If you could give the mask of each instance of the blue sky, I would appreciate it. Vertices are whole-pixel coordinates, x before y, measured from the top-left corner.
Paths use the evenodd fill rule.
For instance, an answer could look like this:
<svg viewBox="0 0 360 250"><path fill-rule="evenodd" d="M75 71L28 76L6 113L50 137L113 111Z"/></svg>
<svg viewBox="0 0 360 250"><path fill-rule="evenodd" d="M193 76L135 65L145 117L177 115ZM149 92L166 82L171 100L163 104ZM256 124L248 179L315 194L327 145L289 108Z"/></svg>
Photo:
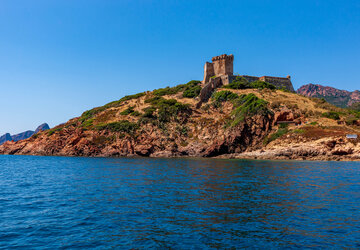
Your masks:
<svg viewBox="0 0 360 250"><path fill-rule="evenodd" d="M360 61L360 1L306 0L278 1L274 0L222 1L121 0L68 0L0 0L0 85L1 89L0 106L1 119L0 126L0 135L6 132L16 133L31 129L44 122L53 126L80 115L83 111L118 99L125 95L188 82L193 79L201 79L203 75L203 64L213 56L225 53L235 55L234 72L242 74L255 75L291 76L295 89L306 83L317 83L349 90L360 89L359 71Z"/></svg>

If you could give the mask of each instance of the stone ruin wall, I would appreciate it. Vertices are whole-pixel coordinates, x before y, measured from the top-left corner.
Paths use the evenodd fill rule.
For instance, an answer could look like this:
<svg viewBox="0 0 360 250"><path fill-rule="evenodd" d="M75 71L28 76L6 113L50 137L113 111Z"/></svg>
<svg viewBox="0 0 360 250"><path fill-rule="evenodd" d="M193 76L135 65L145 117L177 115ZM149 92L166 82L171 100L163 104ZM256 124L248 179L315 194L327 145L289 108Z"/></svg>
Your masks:
<svg viewBox="0 0 360 250"><path fill-rule="evenodd" d="M259 80L259 77L254 76L242 75L240 76L244 78L249 82L253 82ZM237 78L236 77L235 75L233 79Z"/></svg>
<svg viewBox="0 0 360 250"><path fill-rule="evenodd" d="M285 77L287 78L280 77L276 77L262 76L264 77L260 77L259 80L267 82L274 85L279 88L284 88L292 92L296 92L295 91L292 84L290 76Z"/></svg>

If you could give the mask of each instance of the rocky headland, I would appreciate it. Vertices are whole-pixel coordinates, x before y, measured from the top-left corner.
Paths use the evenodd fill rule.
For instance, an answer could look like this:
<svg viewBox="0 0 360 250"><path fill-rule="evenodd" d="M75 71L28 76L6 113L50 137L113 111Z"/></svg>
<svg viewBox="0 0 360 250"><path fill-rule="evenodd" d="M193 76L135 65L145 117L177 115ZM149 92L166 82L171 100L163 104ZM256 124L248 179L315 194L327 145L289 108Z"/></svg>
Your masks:
<svg viewBox="0 0 360 250"><path fill-rule="evenodd" d="M37 127L35 131L30 130L20 133L13 135L9 135L11 134L7 133L2 136L0 136L0 145L6 142L7 141L18 141L23 140L29 138L35 134L39 132L44 131L50 129L49 125L46 123L44 123Z"/></svg>
<svg viewBox="0 0 360 250"><path fill-rule="evenodd" d="M203 104L200 108L196 108L196 97L184 97L184 86L180 87L162 89L125 97L115 102L87 111L82 115L52 129L40 132L27 139L16 142L9 141L0 146L0 154L7 154L56 155L67 156L104 156L108 157L127 156L172 157L207 157L314 160L360 160L360 150L358 140L345 138L347 134L359 134L360 122L352 111L338 108L315 98L311 99L294 93L267 89L239 89L219 88L208 102ZM199 82L196 86L202 86Z"/></svg>
<svg viewBox="0 0 360 250"><path fill-rule="evenodd" d="M76 156L112 157L131 156L156 157L202 157L303 160L360 160L360 145L357 137L360 133L360 111L336 107L320 98L308 97L292 92L290 78L235 76L228 70L225 75L218 72L215 76L209 77L215 71L230 67L218 67L222 59L232 62L227 55L216 58L213 66L206 64L212 71L205 71L204 81L192 81L172 87L168 87L127 96L103 106L86 111L82 115L51 129L39 132L24 140L6 142L0 146L0 154ZM273 84L260 79L271 79Z"/></svg>

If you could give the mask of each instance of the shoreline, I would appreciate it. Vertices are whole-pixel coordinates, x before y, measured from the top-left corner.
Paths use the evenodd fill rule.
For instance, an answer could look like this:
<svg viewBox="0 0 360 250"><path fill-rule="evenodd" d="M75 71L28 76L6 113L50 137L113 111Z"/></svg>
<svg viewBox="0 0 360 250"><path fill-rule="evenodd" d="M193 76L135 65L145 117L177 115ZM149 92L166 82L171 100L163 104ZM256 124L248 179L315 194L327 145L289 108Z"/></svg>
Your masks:
<svg viewBox="0 0 360 250"><path fill-rule="evenodd" d="M348 156L340 156L322 155L318 156L306 157L294 155L289 157L285 156L277 156L271 155L272 151L257 150L255 151L240 153L225 154L212 157L194 156L143 156L135 154L124 156L109 156L95 155L91 156L79 155L56 155L34 154L0 154L0 156L28 156L51 157L59 157L82 158L94 158L114 159L127 158L150 159L183 159L206 160L235 160L270 161L291 161L298 162L302 161L319 162L335 162L339 161L346 162L360 162L360 155Z"/></svg>

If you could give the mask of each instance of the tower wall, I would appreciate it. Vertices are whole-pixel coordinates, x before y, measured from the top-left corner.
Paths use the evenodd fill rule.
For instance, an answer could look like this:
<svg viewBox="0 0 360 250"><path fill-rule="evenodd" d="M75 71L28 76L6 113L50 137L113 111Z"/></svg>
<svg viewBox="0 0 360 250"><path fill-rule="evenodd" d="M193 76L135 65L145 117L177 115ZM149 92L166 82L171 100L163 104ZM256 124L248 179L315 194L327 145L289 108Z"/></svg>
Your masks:
<svg viewBox="0 0 360 250"><path fill-rule="evenodd" d="M233 73L233 59L234 59L233 55L229 55L223 54L224 55L217 56L212 58L213 63L214 67L214 72L216 76L227 75L232 75Z"/></svg>
<svg viewBox="0 0 360 250"><path fill-rule="evenodd" d="M285 77L287 78L281 77L277 77L263 76L258 79L261 81L267 82L274 85L278 88L284 88L292 92L296 92L295 91L292 84L290 76Z"/></svg>
<svg viewBox="0 0 360 250"><path fill-rule="evenodd" d="M214 68L214 67L213 63L207 62L206 62L204 66L204 76L203 83L204 83L208 82L211 77L215 75Z"/></svg>

